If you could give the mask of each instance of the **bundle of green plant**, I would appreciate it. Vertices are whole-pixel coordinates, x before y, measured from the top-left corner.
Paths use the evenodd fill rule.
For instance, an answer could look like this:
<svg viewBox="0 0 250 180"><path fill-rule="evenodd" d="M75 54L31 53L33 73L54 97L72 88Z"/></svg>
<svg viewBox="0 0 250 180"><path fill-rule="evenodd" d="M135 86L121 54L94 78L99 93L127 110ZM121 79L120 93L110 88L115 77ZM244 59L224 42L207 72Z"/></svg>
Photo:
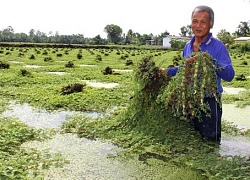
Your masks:
<svg viewBox="0 0 250 180"><path fill-rule="evenodd" d="M217 76L216 71L218 70L212 58L208 53L202 52L193 53L193 57L188 59L183 62L183 66L179 68L176 76L172 77L171 81L165 89L159 100L165 104L166 109L171 109L174 116L186 119L186 117L196 117L200 118L202 111L206 113L209 109L208 105L204 103L204 97L216 97L218 102L217 93L218 95L217 82Z"/></svg>
<svg viewBox="0 0 250 180"><path fill-rule="evenodd" d="M77 55L77 59L80 59L78 60L82 59L83 56L82 53L78 53Z"/></svg>
<svg viewBox="0 0 250 180"><path fill-rule="evenodd" d="M238 76L235 78L237 81L246 81L247 80L244 74L242 74Z"/></svg>
<svg viewBox="0 0 250 180"><path fill-rule="evenodd" d="M113 72L112 68L108 66L107 66L104 71L102 71L104 75L112 74Z"/></svg>
<svg viewBox="0 0 250 180"><path fill-rule="evenodd" d="M66 63L65 66L67 68L73 68L74 67L74 63L72 61L68 61L67 65Z"/></svg>
<svg viewBox="0 0 250 180"><path fill-rule="evenodd" d="M78 92L82 92L83 88L85 85L84 84L76 83L74 84L70 84L62 88L62 94L64 95L73 93Z"/></svg>
<svg viewBox="0 0 250 180"><path fill-rule="evenodd" d="M167 77L160 72L159 67L157 67L151 56L150 56L143 58L135 74L135 80L138 82L141 96L141 101L144 107L148 106L154 102L155 102L156 98L158 95L161 89L167 85L170 80L170 77Z"/></svg>
<svg viewBox="0 0 250 180"><path fill-rule="evenodd" d="M127 66L132 65L133 65L133 61L131 60L127 60L126 63Z"/></svg>
<svg viewBox="0 0 250 180"><path fill-rule="evenodd" d="M171 79L164 74L163 74L159 67L157 67L155 62L151 56L146 56L140 61L135 70L134 79L135 83L138 87L135 87L133 96L131 98L131 104L127 109L122 116L122 120L119 121L126 123L124 125L132 128L136 127L143 131L153 133L157 133L158 135L162 133L165 135L163 125L164 121L166 124L166 116L171 114L167 112L165 108L163 103L156 102L158 95L162 94L162 91Z"/></svg>
<svg viewBox="0 0 250 180"><path fill-rule="evenodd" d="M31 72L30 72L25 69L21 69L20 72L22 76L32 76Z"/></svg>
<svg viewBox="0 0 250 180"><path fill-rule="evenodd" d="M174 66L178 66L179 64L183 59L180 52L178 52L177 56L174 56L173 59L173 64Z"/></svg>
<svg viewBox="0 0 250 180"><path fill-rule="evenodd" d="M96 60L98 61L102 61L102 59L101 55L96 55Z"/></svg>
<svg viewBox="0 0 250 180"><path fill-rule="evenodd" d="M52 61L52 58L50 57L45 57L44 60L44 62Z"/></svg>
<svg viewBox="0 0 250 180"><path fill-rule="evenodd" d="M0 61L0 69L9 69L10 68L10 64L9 63L4 61Z"/></svg>
<svg viewBox="0 0 250 180"><path fill-rule="evenodd" d="M48 55L48 53L45 49L44 52L41 54L45 55Z"/></svg>
<svg viewBox="0 0 250 180"><path fill-rule="evenodd" d="M29 59L35 59L35 56L32 54Z"/></svg>

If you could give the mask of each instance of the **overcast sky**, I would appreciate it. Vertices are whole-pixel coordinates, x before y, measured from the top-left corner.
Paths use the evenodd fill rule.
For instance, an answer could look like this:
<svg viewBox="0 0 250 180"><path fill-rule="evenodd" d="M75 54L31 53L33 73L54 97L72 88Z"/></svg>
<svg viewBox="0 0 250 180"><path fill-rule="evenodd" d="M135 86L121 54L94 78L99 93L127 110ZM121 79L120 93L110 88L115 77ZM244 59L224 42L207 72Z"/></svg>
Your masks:
<svg viewBox="0 0 250 180"><path fill-rule="evenodd" d="M215 15L215 23L212 32L215 36L220 30L225 29L230 33L234 32L241 21L250 21L250 4L249 0L174 0L170 1L164 0L3 0L1 2L0 19L0 29L2 30L11 25L16 34L22 32L28 34L31 29L38 30L47 34L51 31L54 33L58 31L60 35L70 34L82 34L86 37L92 38L99 34L103 37L106 37L106 33L103 31L105 26L109 24L114 24L120 26L125 34L130 29L141 34L149 34L158 35L167 30L172 35L179 35L181 27L190 24L191 20L191 13L195 6L200 5L207 5L213 8Z"/></svg>

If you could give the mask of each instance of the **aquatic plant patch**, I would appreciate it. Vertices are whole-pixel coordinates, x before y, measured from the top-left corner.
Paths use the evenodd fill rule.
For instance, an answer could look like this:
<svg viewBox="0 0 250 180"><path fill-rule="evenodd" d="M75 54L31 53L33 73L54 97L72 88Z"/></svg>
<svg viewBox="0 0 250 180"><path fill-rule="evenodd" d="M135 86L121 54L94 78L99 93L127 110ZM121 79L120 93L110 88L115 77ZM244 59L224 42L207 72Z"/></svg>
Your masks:
<svg viewBox="0 0 250 180"><path fill-rule="evenodd" d="M0 179L18 179L37 178L42 177L42 171L50 166L61 166L65 161L61 158L59 154L52 155L46 151L42 152L38 150L32 149L26 149L21 147L22 143L33 140L41 140L48 137L52 135L52 130L51 133L47 131L36 130L22 123L9 118L0 118L0 130L1 134L0 139L1 144L0 149Z"/></svg>

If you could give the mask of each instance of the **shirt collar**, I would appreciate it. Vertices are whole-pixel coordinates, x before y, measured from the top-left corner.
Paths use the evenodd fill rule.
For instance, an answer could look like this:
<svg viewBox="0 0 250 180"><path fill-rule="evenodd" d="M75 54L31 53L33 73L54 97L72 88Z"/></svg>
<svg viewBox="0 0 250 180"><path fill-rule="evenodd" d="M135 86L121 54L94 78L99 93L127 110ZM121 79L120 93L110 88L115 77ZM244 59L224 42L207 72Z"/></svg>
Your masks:
<svg viewBox="0 0 250 180"><path fill-rule="evenodd" d="M204 45L209 45L212 39L212 36L213 38L211 31L206 39L201 45L206 44ZM195 40L195 36L193 36L191 40L191 48L193 48L193 43Z"/></svg>

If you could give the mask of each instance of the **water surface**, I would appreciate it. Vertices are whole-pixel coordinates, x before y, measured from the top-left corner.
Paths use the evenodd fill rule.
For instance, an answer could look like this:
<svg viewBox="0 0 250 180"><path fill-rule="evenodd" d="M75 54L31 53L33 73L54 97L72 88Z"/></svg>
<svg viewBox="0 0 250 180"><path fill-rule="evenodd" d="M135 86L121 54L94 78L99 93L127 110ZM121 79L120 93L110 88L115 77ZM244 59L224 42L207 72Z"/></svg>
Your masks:
<svg viewBox="0 0 250 180"><path fill-rule="evenodd" d="M73 111L55 111L49 112L43 109L39 108L34 108L27 103L20 104L15 102L11 102L7 108L2 114L3 117L10 117L15 118L21 121L30 126L38 128L60 128L62 124L63 121L67 119L67 117L69 117L75 115L86 115L86 116L95 118L100 116L102 115L96 112L91 112L85 113Z"/></svg>

